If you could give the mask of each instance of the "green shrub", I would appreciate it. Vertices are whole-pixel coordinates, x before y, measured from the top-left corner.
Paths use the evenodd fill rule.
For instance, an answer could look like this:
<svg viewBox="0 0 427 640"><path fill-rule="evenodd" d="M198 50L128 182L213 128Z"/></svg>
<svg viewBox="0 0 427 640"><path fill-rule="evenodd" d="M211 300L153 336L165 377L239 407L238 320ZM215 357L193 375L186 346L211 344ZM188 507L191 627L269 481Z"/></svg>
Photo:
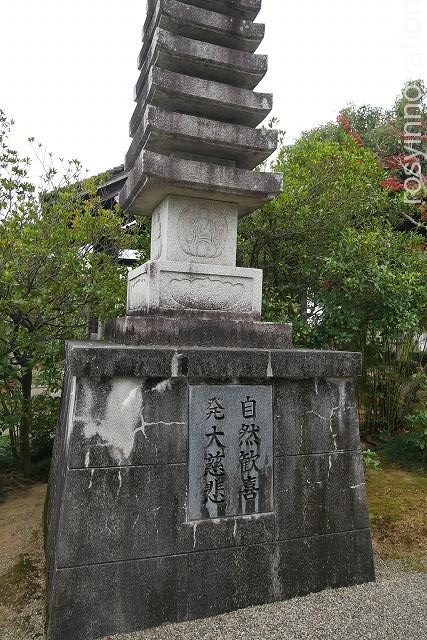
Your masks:
<svg viewBox="0 0 427 640"><path fill-rule="evenodd" d="M411 439L414 447L418 449L422 454L423 462L427 462L427 409L425 410L420 410L415 412L406 419L412 429L412 433L407 437Z"/></svg>
<svg viewBox="0 0 427 640"><path fill-rule="evenodd" d="M424 451L420 448L417 437L412 433L406 432L390 438L381 446L381 453L388 462L395 463L410 470L419 470L423 472L427 471L427 468Z"/></svg>
<svg viewBox="0 0 427 640"><path fill-rule="evenodd" d="M373 451L371 449L363 450L363 460L365 469L372 469L377 470L381 467L381 463L379 458L377 454Z"/></svg>
<svg viewBox="0 0 427 640"><path fill-rule="evenodd" d="M10 444L9 437L6 435L0 435L0 471L10 470L12 468L13 464L12 450Z"/></svg>
<svg viewBox="0 0 427 640"><path fill-rule="evenodd" d="M32 478L37 481L48 482L51 463L51 457L49 457L39 460L32 465Z"/></svg>
<svg viewBox="0 0 427 640"><path fill-rule="evenodd" d="M33 464L50 459L52 451L59 412L60 398L54 397L47 395L41 395L33 398L32 408L33 410L33 425L31 445L31 456Z"/></svg>

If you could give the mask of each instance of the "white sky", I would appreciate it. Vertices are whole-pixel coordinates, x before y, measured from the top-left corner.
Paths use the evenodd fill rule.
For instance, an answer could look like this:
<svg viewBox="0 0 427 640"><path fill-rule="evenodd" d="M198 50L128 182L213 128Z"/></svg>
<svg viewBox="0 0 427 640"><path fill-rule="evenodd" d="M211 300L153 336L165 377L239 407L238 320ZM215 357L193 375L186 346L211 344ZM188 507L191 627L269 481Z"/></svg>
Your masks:
<svg viewBox="0 0 427 640"><path fill-rule="evenodd" d="M122 163L128 144L128 122L133 109L133 87L137 78L136 59L140 49L141 31L145 16L145 0L0 0L0 105L16 122L16 129L21 137L34 136L54 152L68 158L79 158L90 171L101 171ZM291 140L303 130L336 117L338 110L350 102L389 106L405 80L426 76L427 44L423 27L427 22L427 0L309 0L297 2L293 0L264 0L264 6L258 20L267 24L267 37L259 51L269 53L271 70L259 89L274 92L275 102L274 112Z"/></svg>

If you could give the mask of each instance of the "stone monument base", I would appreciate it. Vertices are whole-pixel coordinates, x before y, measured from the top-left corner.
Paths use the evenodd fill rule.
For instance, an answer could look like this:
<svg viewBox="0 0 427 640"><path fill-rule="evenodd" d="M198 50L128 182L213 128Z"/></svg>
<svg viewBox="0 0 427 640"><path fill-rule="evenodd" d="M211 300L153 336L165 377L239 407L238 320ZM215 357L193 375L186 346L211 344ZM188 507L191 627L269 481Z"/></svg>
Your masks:
<svg viewBox="0 0 427 640"><path fill-rule="evenodd" d="M253 323L250 327L218 320L216 332L220 347L202 341L199 347L185 346L192 336L203 336L203 321L165 318L156 327L150 317L123 319L106 327L109 336L130 344L68 342L66 353L66 369L60 426L56 440L50 487L49 534L47 544L49 575L49 640L90 640L168 623L211 616L240 608L282 600L320 590L375 580L353 378L361 372L359 354L291 349L289 327ZM149 337L158 345L135 344ZM279 348L278 334L286 348Z"/></svg>

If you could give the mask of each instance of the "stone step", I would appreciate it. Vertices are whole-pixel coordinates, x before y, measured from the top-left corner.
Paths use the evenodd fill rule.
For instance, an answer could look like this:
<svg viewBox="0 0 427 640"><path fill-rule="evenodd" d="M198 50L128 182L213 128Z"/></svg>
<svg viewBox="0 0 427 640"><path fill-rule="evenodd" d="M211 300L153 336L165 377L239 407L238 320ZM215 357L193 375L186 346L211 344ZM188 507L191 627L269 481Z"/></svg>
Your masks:
<svg viewBox="0 0 427 640"><path fill-rule="evenodd" d="M267 56L242 52L174 35L167 31L157 28L142 68L141 73L135 88L135 100L137 100L145 82L149 69L153 66L191 76L215 81L246 89L254 89L264 77L268 68Z"/></svg>
<svg viewBox="0 0 427 640"><path fill-rule="evenodd" d="M257 208L280 192L282 187L282 174L257 172L158 154L144 149L138 157L120 194L120 205L126 209L132 206L132 212L138 215L151 215L153 211L167 195L184 195L192 197L201 197L211 200L234 202L238 207L241 216Z"/></svg>
<svg viewBox="0 0 427 640"><path fill-rule="evenodd" d="M148 104L160 107L166 110L200 116L251 127L256 127L267 117L272 108L272 94L259 93L208 80L193 77L161 69L153 66L149 72L138 102L130 121L130 136L134 136Z"/></svg>
<svg viewBox="0 0 427 640"><path fill-rule="evenodd" d="M165 155L183 153L201 156L207 156L206 161L212 158L220 158L233 162L237 168L252 169L261 163L271 155L277 147L277 132L273 130L254 129L247 127L217 121L186 114L169 112L159 108L149 105L146 110L141 123L137 130L125 160L125 168L130 169L142 148Z"/></svg>
<svg viewBox="0 0 427 640"><path fill-rule="evenodd" d="M239 17L249 20L255 20L261 9L262 0L184 0L187 4L235 17Z"/></svg>
<svg viewBox="0 0 427 640"><path fill-rule="evenodd" d="M158 314L154 316L130 316L118 318L105 322L104 339L121 344L146 345L150 344L174 347L181 346L190 346L196 344L200 347L217 347L245 348L249 344L256 349L292 349L292 325L275 323L240 320L217 318L215 320L187 315L179 317L179 322L176 317Z"/></svg>
<svg viewBox="0 0 427 640"><path fill-rule="evenodd" d="M235 18L183 3L176 0L157 0L154 13L143 34L144 42L138 60L138 68L141 69L153 36L154 31L158 27L180 36L250 53L254 53L259 46L265 34L265 25Z"/></svg>

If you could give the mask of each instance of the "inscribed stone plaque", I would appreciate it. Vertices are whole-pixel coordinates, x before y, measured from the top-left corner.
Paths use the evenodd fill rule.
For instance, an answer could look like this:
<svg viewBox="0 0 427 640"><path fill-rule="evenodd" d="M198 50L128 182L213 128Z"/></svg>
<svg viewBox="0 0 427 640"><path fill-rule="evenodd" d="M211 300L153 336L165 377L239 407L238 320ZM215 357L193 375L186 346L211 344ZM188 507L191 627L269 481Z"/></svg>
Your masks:
<svg viewBox="0 0 427 640"><path fill-rule="evenodd" d="M273 508L273 439L272 386L232 385L190 385L189 410L189 520L196 520L271 512Z"/></svg>

